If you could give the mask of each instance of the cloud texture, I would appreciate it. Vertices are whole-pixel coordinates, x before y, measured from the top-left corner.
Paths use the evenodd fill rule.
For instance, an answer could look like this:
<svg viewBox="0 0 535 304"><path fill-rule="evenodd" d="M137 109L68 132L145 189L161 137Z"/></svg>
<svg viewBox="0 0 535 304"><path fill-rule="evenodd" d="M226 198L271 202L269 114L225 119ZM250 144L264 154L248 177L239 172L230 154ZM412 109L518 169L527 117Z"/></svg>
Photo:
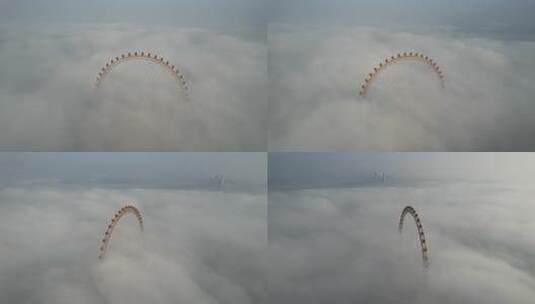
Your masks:
<svg viewBox="0 0 535 304"><path fill-rule="evenodd" d="M410 29L391 29L371 27L303 27L274 24L269 29L270 62L270 151L293 150L380 150L395 151L416 150L465 151L482 150L532 150L535 143L530 133L535 127L531 114L535 112L533 103L535 75L532 71L535 66L535 41L504 41L488 36L465 34L451 28L418 30ZM416 51L424 53L438 62L446 77L445 88L441 88L438 79L429 67L417 62L402 62L386 69L372 86L366 99L358 97L358 90L366 75L383 59L404 51Z"/></svg>
<svg viewBox="0 0 535 304"><path fill-rule="evenodd" d="M223 31L214 31L206 29L122 24L88 24L84 25L56 24L22 26L14 24L0 26L0 109L0 150L102 151L130 150L183 151L254 151L265 150L266 142L267 99L266 50L254 29L242 29ZM177 86L165 71L150 64L130 62L117 67L106 81L105 88L96 92L92 87L96 76L103 64L110 59L124 52L143 50L163 56L181 69L191 89L191 102L187 104L177 91Z"/></svg>
<svg viewBox="0 0 535 304"><path fill-rule="evenodd" d="M0 302L5 303L236 303L266 303L264 250L266 245L266 200L264 194L132 189L125 190L35 187L0 189ZM132 216L123 218L114 233L107 256L102 262L97 261L98 247L105 228L114 213L123 203L134 201L144 217L145 229L141 235Z"/></svg>
<svg viewBox="0 0 535 304"><path fill-rule="evenodd" d="M497 183L457 182L453 183L422 183L417 186L395 187L368 187L348 189L322 189L279 192L271 192L269 200L270 282L271 301L277 303L531 303L535 293L535 241L532 232L535 227L533 216L533 197L535 189L532 185ZM407 205L412 205L419 214L424 227L429 248L430 267L425 271L422 264L414 221L407 216L403 233L399 235L397 226L401 210Z"/></svg>

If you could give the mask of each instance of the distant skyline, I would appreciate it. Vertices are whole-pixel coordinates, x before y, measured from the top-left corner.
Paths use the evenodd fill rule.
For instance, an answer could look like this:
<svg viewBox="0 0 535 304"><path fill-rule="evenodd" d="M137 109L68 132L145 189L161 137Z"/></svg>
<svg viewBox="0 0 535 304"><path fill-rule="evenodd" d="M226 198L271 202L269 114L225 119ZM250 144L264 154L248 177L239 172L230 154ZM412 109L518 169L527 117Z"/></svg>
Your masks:
<svg viewBox="0 0 535 304"><path fill-rule="evenodd" d="M174 185L179 186L200 181L208 182L210 177L217 175L223 175L226 179L248 186L258 187L266 184L266 153L0 153L0 186L65 184L99 186L144 187L168 187Z"/></svg>
<svg viewBox="0 0 535 304"><path fill-rule="evenodd" d="M365 181L373 178L375 173L384 174L387 178L391 177L397 180L423 179L440 180L460 179L473 180L488 180L533 181L532 172L535 172L535 155L527 153L370 153L297 153L269 153L268 183L276 188L287 184L291 187L318 185L334 185L338 182L347 182L352 179Z"/></svg>

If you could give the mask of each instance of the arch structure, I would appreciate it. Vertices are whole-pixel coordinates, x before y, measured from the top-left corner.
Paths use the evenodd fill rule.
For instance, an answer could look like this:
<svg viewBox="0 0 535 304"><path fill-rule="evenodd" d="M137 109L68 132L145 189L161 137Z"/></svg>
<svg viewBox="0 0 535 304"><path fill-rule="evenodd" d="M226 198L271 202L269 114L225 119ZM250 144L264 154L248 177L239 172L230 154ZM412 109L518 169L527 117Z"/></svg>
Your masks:
<svg viewBox="0 0 535 304"><path fill-rule="evenodd" d="M131 52L125 53L113 58L102 67L96 77L96 80L93 86L98 89L108 74L110 74L114 67L128 61L137 60L142 61L146 61L157 64L164 68L175 80L180 89L184 94L187 100L189 101L189 88L186 82L184 75L180 71L175 65L169 63L169 61L158 55L143 51L139 52Z"/></svg>
<svg viewBox="0 0 535 304"><path fill-rule="evenodd" d="M443 73L437 63L432 59L425 55L421 53L415 52L402 52L404 53L399 53L395 56L388 57L383 61L378 64L370 73L368 73L360 87L359 95L365 97L371 85L377 77L378 74L384 70L389 66L397 63L404 60L414 60L422 62L429 65L438 76L442 87L444 86L444 77Z"/></svg>
<svg viewBox="0 0 535 304"><path fill-rule="evenodd" d="M401 233L403 229L404 219L406 214L410 214L413 218L416 224L419 239L421 250L423 264L426 268L429 264L428 255L428 249L423 227L418 215L414 208L410 206L406 206L403 210L400 217L399 224L399 232Z"/></svg>
<svg viewBox="0 0 535 304"><path fill-rule="evenodd" d="M100 248L99 259L103 259L106 255L108 246L111 239L112 234L115 227L122 217L132 213L137 219L140 227L140 231L144 230L143 221L140 211L135 207L131 205L126 205L117 211L114 215L110 223L107 227L102 240Z"/></svg>

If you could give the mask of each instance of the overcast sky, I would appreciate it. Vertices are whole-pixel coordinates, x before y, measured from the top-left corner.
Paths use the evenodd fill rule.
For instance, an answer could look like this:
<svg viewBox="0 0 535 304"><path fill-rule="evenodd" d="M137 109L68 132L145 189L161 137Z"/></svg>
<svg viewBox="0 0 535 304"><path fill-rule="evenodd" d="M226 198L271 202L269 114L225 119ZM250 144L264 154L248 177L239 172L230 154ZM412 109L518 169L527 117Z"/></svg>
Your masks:
<svg viewBox="0 0 535 304"><path fill-rule="evenodd" d="M493 31L532 35L535 28L535 22L532 17L532 13L535 9L535 2L528 0L452 0L448 1L436 0L408 0L404 1L388 0L369 1L365 0L334 0L330 1L322 0L277 0L272 4L273 12L271 20L276 22L321 25L359 25L390 26L395 25L412 26L423 25L446 26L466 31Z"/></svg>
<svg viewBox="0 0 535 304"><path fill-rule="evenodd" d="M232 25L263 25L267 22L362 25L401 24L410 25L425 24L453 26L476 31L495 30L526 33L533 32L535 25L531 13L535 8L535 3L530 0L453 0L449 1L433 0L429 1L417 0L398 1L394 0L367 1L363 0L277 0L273 1L261 0L165 0L147 1L135 0L93 1L71 0L24 0L20 1L0 0L0 21L8 22L142 22L163 24Z"/></svg>
<svg viewBox="0 0 535 304"><path fill-rule="evenodd" d="M313 181L323 184L327 184L338 178L356 177L360 178L371 177L375 172L384 173L388 176L398 179L437 179L498 180L502 181L506 180L530 182L535 179L535 155L528 153L269 153L269 183L282 186L289 182L294 186Z"/></svg>
<svg viewBox="0 0 535 304"><path fill-rule="evenodd" d="M199 26L253 26L265 24L265 13L263 0L157 0L153 1L131 0L115 0L111 1L99 0L92 1L74 0L24 0L20 1L0 0L0 23L7 22L39 23L56 22L135 23L161 24Z"/></svg>
<svg viewBox="0 0 535 304"><path fill-rule="evenodd" d="M189 184L201 181L205 181L210 177L216 175L224 175L227 179L248 186L258 187L266 183L266 153L260 153L0 153L0 181L3 186L24 184L28 185L44 183L62 183L86 185L90 183L102 186L112 186L116 183L121 183L121 186L161 186L170 187L174 185L179 186L184 183Z"/></svg>

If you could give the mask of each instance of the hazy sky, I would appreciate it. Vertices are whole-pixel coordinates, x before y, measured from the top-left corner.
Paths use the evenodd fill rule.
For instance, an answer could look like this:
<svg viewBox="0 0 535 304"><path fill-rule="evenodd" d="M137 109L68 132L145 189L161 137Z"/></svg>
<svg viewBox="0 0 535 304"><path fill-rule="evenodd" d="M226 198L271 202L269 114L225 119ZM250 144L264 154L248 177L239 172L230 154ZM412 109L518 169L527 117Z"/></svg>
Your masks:
<svg viewBox="0 0 535 304"><path fill-rule="evenodd" d="M392 0L367 1L363 0L277 0L273 1L261 0L165 0L147 1L135 0L93 1L71 0L23 0L19 1L0 0L0 20L4 22L136 22L209 25L262 25L268 22L310 23L315 24L331 23L340 24L421 24L446 25L479 31L492 29L527 33L535 29L535 25L531 13L535 8L535 2L528 0L453 0L449 1L433 0L429 1L417 0L398 1Z"/></svg>
<svg viewBox="0 0 535 304"><path fill-rule="evenodd" d="M452 27L469 31L491 31L512 33L519 35L532 33L535 29L535 23L530 13L535 10L535 2L528 0L453 0L449 1L433 0L429 1L417 0L398 1L394 0L367 1L363 0L276 0L272 1L262 0L169 0L142 1L138 0L89 1L75 0L24 0L20 1L0 0L0 22L21 22L25 23L60 22L125 22L159 24L222 26L251 25L264 25L269 22L316 24L363 25L417 25L421 24Z"/></svg>
<svg viewBox="0 0 535 304"><path fill-rule="evenodd" d="M231 180L247 185L258 186L266 183L266 153L261 153L0 153L0 183L4 185L13 185L52 182L82 184L93 183L112 187L114 182L131 183L133 187L138 186L163 185L168 186L185 182L188 183L207 180L211 176L222 174Z"/></svg>
<svg viewBox="0 0 535 304"><path fill-rule="evenodd" d="M532 33L535 29L535 22L531 14L535 9L535 2L530 0L452 0L448 1L436 0L408 0L404 1L390 0L380 0L376 1L356 0L351 1L341 0L328 1L324 0L277 0L272 4L273 10L271 21L289 23L355 25L394 25L399 24L408 26L421 24L441 26L448 26L469 31L496 31L518 33Z"/></svg>
<svg viewBox="0 0 535 304"><path fill-rule="evenodd" d="M100 0L91 1L75 0L24 0L20 1L6 0L0 0L0 22L22 22L26 23L55 22L99 22L110 23L121 22L207 26L214 26L221 25L228 26L255 25L264 24L265 20L262 0L157 0L153 1L131 0L114 0L110 1Z"/></svg>
<svg viewBox="0 0 535 304"><path fill-rule="evenodd" d="M535 170L535 155L528 153L269 153L269 183L279 183L287 181L295 185L308 182L311 180L327 182L338 177L370 177L375 172L385 172L386 175L402 179L444 179L511 180L523 180L532 181Z"/></svg>

